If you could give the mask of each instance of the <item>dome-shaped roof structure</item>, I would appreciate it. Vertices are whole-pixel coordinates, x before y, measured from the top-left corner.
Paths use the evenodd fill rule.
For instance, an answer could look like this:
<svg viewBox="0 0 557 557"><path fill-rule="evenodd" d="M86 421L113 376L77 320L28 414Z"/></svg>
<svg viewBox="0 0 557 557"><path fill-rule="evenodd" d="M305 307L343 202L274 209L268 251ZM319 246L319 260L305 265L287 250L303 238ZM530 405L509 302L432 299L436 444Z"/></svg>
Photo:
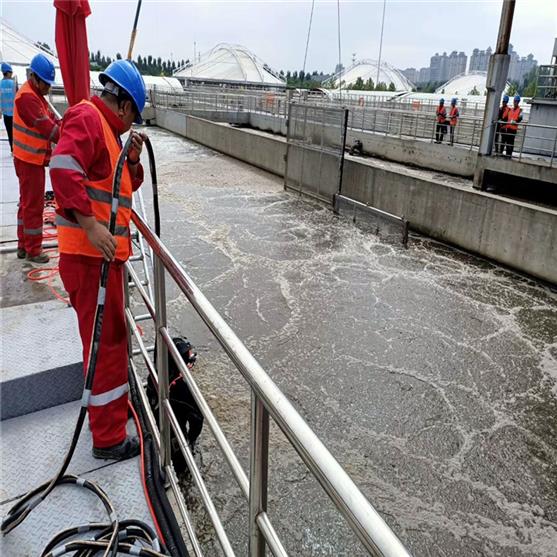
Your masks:
<svg viewBox="0 0 557 557"><path fill-rule="evenodd" d="M31 60L36 54L41 53L51 60L56 68L55 85L62 85L62 78L58 59L50 52L36 45L33 41L22 35L8 24L4 19L0 18L0 61L11 64L19 83L23 83L27 78L26 72Z"/></svg>
<svg viewBox="0 0 557 557"><path fill-rule="evenodd" d="M285 87L285 81L265 63L244 46L221 43L200 56L199 60L191 62L174 73L174 77L188 81L207 82L231 84L244 84L280 87Z"/></svg>
<svg viewBox="0 0 557 557"><path fill-rule="evenodd" d="M325 85L330 85L338 82L340 78L344 82L343 86L347 88L356 83L357 79L361 78L364 83L369 79L373 80L374 85L377 85L376 81L385 83L388 87L393 82L396 91L411 91L413 87L412 83L397 69L384 62L380 64L379 78L377 81L377 76L378 60L360 60L348 68L336 74L325 83Z"/></svg>
<svg viewBox="0 0 557 557"><path fill-rule="evenodd" d="M454 77L438 88L435 92L437 94L444 94L448 96L453 95L467 96L472 95L486 96L486 92L487 72L483 71L471 71L471 72L460 74Z"/></svg>

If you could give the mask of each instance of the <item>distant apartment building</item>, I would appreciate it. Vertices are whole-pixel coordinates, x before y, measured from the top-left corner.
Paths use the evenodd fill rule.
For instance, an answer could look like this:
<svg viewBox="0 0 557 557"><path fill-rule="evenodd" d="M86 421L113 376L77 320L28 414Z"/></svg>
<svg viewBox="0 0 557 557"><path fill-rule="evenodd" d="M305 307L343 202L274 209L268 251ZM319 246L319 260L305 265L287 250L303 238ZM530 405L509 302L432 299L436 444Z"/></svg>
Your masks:
<svg viewBox="0 0 557 557"><path fill-rule="evenodd" d="M485 50L480 50L477 48L474 49L472 55L470 59L470 64L469 71L487 71L490 57L492 53L491 47L489 47Z"/></svg>
<svg viewBox="0 0 557 557"><path fill-rule="evenodd" d="M451 79L456 76L465 73L466 71L468 56L463 52L452 51L448 58L448 71L447 80Z"/></svg>
<svg viewBox="0 0 557 557"><path fill-rule="evenodd" d="M538 63L531 54L525 57L520 57L511 44L509 47L510 63L508 75L508 80L521 83L531 70L536 67ZM489 59L492 53L491 47L485 50L480 50L475 48L470 60L470 71L488 71Z"/></svg>
<svg viewBox="0 0 557 557"><path fill-rule="evenodd" d="M401 73L411 82L415 84L418 82L418 71L414 68L407 68L401 71Z"/></svg>
<svg viewBox="0 0 557 557"><path fill-rule="evenodd" d="M445 77L447 74L447 56L445 51L441 56L437 53L431 57L430 62L430 81L446 81Z"/></svg>
<svg viewBox="0 0 557 557"><path fill-rule="evenodd" d="M425 84L431 81L430 76L431 78L431 72L429 67L424 67L419 70L416 84L417 83L421 84Z"/></svg>
<svg viewBox="0 0 557 557"><path fill-rule="evenodd" d="M537 67L538 63L531 54L525 57L520 57L511 44L509 47L510 63L508 76L508 80L521 83L532 70L533 68Z"/></svg>
<svg viewBox="0 0 557 557"><path fill-rule="evenodd" d="M463 52L452 51L448 57L445 51L441 56L438 52L430 58L430 81L444 82L466 71L467 61L467 55Z"/></svg>

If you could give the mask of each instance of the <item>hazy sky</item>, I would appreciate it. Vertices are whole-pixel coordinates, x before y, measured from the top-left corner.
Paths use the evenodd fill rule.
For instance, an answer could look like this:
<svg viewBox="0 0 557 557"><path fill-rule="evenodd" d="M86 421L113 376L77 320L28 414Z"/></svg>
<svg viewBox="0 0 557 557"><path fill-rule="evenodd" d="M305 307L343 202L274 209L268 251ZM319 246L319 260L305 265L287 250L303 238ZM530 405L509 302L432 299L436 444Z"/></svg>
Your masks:
<svg viewBox="0 0 557 557"><path fill-rule="evenodd" d="M220 42L240 43L248 47L275 69L302 69L311 5L311 1L290 0L226 1L193 2L180 0L168 1L143 0L138 32L134 55L147 53L165 58L184 59L192 57L194 40L200 53ZM387 0L387 5L382 59L400 68L429 66L429 57L436 52L465 51L469 57L474 47L495 47L502 0L456 0L452 1ZM557 0L517 0L511 41L520 55L531 53L542 63L549 63L557 30ZM340 2L342 62L349 65L354 52L358 58L377 58L383 1L352 0ZM90 0L92 15L88 18L89 48L113 56L117 52L126 53L137 0L124 1ZM337 1L316 0L306 70L332 71L338 59ZM54 45L54 10L51 0L0 0L2 15L11 25L28 37Z"/></svg>

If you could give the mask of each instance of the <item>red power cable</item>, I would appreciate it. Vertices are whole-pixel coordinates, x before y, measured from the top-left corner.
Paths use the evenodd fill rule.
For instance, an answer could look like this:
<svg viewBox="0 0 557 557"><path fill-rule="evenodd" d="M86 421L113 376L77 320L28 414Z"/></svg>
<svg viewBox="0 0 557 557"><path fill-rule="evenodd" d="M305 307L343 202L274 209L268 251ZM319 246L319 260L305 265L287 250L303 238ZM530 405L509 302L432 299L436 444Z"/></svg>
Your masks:
<svg viewBox="0 0 557 557"><path fill-rule="evenodd" d="M55 288L53 284L55 278L59 273L58 265L46 267L36 268L28 272L27 276L28 280L35 282L47 281L47 285L52 294L58 299L68 305L70 305L70 300L59 293ZM57 230L54 224L56 215L55 208L55 203L52 201L46 201L43 213L43 237L52 240L57 238ZM49 258L55 260L59 258L59 254L57 248L44 249L45 253L55 253Z"/></svg>

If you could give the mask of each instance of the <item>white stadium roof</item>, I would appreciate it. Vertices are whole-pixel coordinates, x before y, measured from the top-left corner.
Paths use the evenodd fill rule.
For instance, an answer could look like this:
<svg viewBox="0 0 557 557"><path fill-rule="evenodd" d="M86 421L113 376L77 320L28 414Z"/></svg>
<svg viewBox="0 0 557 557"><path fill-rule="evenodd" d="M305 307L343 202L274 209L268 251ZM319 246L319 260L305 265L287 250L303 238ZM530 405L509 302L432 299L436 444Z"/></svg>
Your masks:
<svg viewBox="0 0 557 557"><path fill-rule="evenodd" d="M438 88L435 92L437 94L443 94L449 96L470 96L471 91L475 88L481 97L486 95L486 90L487 72L483 71L473 71L466 73L460 74L454 77Z"/></svg>
<svg viewBox="0 0 557 557"><path fill-rule="evenodd" d="M285 81L266 64L244 46L221 43L200 56L199 60L189 63L184 67L175 72L174 77L187 80L232 83L240 83L273 86L286 86Z"/></svg>
<svg viewBox="0 0 557 557"><path fill-rule="evenodd" d="M57 68L59 67L58 59L51 53L39 47L31 40L25 37L13 29L4 19L0 18L0 34L1 38L0 47L0 61L7 62L13 65L28 65L30 61L36 54L41 53L48 57L54 63Z"/></svg>
<svg viewBox="0 0 557 557"><path fill-rule="evenodd" d="M25 83L27 76L27 69L32 58L38 53L42 53L53 61L56 69L55 82L55 86L63 87L62 76L58 59L51 53L35 45L33 41L22 35L10 26L5 20L0 18L0 34L1 38L0 49L0 61L10 63L14 71L14 76L19 84ZM165 89L182 90L182 86L176 78L159 76L143 76L147 89L151 89L155 86L161 89ZM97 78L100 72L91 71L91 87L96 88L102 87Z"/></svg>
<svg viewBox="0 0 557 557"><path fill-rule="evenodd" d="M380 64L379 78L377 81L377 74L378 62L375 60L362 60L355 63L350 67L335 75L325 83L338 82L339 78L344 82L344 86L348 87L354 84L359 77L365 82L371 78L375 86L377 85L376 81L385 83L388 87L391 82L394 84L396 91L411 91L413 87L412 83L397 69L384 62Z"/></svg>

